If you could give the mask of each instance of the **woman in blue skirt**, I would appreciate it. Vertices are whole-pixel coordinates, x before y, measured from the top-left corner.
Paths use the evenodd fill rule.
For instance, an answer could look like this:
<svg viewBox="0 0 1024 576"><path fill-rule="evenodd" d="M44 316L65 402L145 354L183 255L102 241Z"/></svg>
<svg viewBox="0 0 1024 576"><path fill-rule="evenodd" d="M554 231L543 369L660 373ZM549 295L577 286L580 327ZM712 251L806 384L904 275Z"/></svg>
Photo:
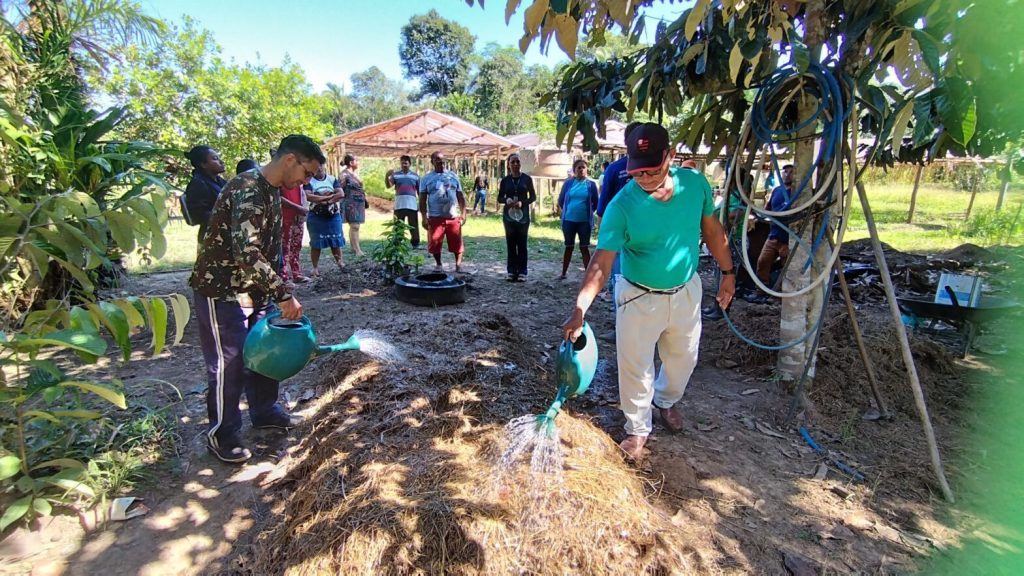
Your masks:
<svg viewBox="0 0 1024 576"><path fill-rule="evenodd" d="M321 250L325 248L329 248L340 270L345 268L341 249L345 244L341 212L339 202L343 196L341 184L335 177L326 174L323 166L305 187L307 200L311 203L307 219L307 225L310 235L310 256L312 267L312 275L315 279L320 276L318 266Z"/></svg>

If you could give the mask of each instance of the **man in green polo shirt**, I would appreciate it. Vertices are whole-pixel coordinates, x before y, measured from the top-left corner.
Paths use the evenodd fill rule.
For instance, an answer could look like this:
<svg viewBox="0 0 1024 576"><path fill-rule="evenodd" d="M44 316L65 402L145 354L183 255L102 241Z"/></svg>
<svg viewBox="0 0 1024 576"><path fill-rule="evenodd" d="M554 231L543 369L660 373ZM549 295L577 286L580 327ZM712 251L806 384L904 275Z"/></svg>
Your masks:
<svg viewBox="0 0 1024 576"><path fill-rule="evenodd" d="M626 419L627 438L619 445L631 459L639 460L651 429L654 407L669 430L681 430L684 420L674 405L681 399L697 360L701 323L701 281L696 272L701 234L723 272L716 300L726 309L735 293L735 275L725 230L713 214L712 189L704 176L695 170L673 167L668 132L658 124L646 123L633 130L627 138L628 172L633 178L608 205L601 225L596 254L589 265L572 314L562 327L564 337L573 340L580 334L586 312L606 281L617 252L621 252L621 282L616 282L616 333L620 404ZM655 348L662 359L662 367L655 376Z"/></svg>

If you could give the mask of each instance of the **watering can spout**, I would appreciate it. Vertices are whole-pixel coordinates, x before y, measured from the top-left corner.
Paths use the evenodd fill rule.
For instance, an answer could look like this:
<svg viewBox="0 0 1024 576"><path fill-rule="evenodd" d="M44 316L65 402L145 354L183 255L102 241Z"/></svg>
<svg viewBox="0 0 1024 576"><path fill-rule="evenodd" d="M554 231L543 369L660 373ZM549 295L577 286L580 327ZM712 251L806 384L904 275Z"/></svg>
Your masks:
<svg viewBox="0 0 1024 576"><path fill-rule="evenodd" d="M357 335L353 334L349 339L342 343L331 345L319 345L316 350L316 355L320 355L325 354L342 351L356 350L360 350L361 344Z"/></svg>

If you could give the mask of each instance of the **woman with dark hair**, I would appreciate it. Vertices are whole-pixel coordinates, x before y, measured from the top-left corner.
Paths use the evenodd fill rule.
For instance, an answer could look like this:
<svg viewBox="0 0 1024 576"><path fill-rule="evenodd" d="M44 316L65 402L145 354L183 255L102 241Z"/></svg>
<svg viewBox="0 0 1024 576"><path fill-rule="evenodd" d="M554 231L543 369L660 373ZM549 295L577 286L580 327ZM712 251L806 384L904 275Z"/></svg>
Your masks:
<svg viewBox="0 0 1024 576"><path fill-rule="evenodd" d="M474 181L474 202L472 210L476 210L479 204L479 213L482 215L486 213L486 203L489 184L489 179L484 175L477 175Z"/></svg>
<svg viewBox="0 0 1024 576"><path fill-rule="evenodd" d="M507 280L514 282L525 281L528 275L528 234L530 223L530 205L537 199L531 176L521 172L521 161L518 153L508 155L507 162L509 173L500 180L497 203L503 206L503 222L505 231L507 251Z"/></svg>
<svg viewBox="0 0 1024 576"><path fill-rule="evenodd" d="M341 249L345 246L342 219L338 203L343 195L340 183L335 177L327 175L323 165L305 186L305 196L310 206L307 216L307 226L310 233L310 256L312 267L311 275L315 278L319 278L319 257L322 249L329 248L339 268L344 271L344 263Z"/></svg>
<svg viewBox="0 0 1024 576"><path fill-rule="evenodd" d="M559 278L565 280L576 240L578 236L584 268L588 268L590 261L590 239L599 198L596 184L587 177L587 161L578 158L573 165L574 176L564 182L557 203L557 212L561 214L561 222L565 246L563 254L562 271Z"/></svg>
<svg viewBox="0 0 1024 576"><path fill-rule="evenodd" d="M225 172L225 166L218 153L209 146L199 145L189 150L185 155L193 167L192 177L185 190L183 206L186 212L186 221L191 225L198 225L198 239L201 244L209 222L216 201L226 182L220 175Z"/></svg>
<svg viewBox="0 0 1024 576"><path fill-rule="evenodd" d="M359 159L351 154L346 154L343 159L344 168L338 180L344 192L343 209L345 222L349 225L349 235L351 247L356 257L364 256L360 243L359 233L360 225L365 222L365 211L369 206L365 193L362 181L358 175Z"/></svg>

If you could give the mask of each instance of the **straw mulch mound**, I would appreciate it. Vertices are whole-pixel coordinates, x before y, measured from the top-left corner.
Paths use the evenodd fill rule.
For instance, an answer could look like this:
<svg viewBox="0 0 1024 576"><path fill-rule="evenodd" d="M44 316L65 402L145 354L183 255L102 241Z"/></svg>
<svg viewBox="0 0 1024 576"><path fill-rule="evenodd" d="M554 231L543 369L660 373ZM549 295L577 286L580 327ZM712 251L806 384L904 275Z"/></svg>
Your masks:
<svg viewBox="0 0 1024 576"><path fill-rule="evenodd" d="M283 501L243 561L243 566L257 574L670 574L699 570L670 520L648 501L645 484L624 462L615 443L590 423L563 413L557 418L566 455L562 481L531 476L527 465L504 470L495 465L507 442L502 426L513 417L540 411L555 387L545 374L553 364L540 362L540 343L526 343L505 317L496 314L485 321L447 311L438 323L435 311L429 316L414 313L403 318L387 332L417 334L415 341L398 342L411 355L404 368L359 364L366 359L357 354L333 356L323 376L334 388L322 400L306 438L281 465L285 472L271 482L280 489Z"/></svg>

